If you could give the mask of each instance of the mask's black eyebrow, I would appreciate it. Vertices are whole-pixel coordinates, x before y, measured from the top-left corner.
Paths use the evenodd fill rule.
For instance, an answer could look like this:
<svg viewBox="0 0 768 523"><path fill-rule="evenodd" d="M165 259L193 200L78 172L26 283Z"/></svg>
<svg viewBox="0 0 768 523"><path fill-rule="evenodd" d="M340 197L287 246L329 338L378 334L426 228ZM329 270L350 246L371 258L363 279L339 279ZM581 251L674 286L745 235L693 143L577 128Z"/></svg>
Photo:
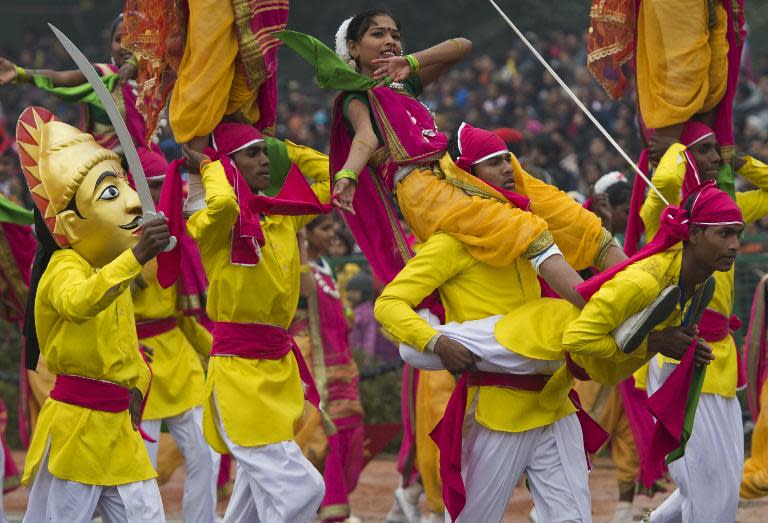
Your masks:
<svg viewBox="0 0 768 523"><path fill-rule="evenodd" d="M104 179L111 176L117 178L118 176L114 172L108 171L106 171L99 175L99 176L96 181L94 188L94 193Z"/></svg>

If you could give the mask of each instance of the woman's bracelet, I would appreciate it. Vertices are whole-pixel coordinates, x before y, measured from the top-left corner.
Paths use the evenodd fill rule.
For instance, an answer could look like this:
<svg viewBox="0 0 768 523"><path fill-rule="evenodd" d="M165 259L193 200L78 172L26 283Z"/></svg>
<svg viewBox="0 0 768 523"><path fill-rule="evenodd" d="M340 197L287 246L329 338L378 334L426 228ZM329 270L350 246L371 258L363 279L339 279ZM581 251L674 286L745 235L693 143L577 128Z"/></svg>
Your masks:
<svg viewBox="0 0 768 523"><path fill-rule="evenodd" d="M358 177L358 173L351 169L343 169L339 171L334 175L334 184L338 182L343 179L349 179L357 183Z"/></svg>
<svg viewBox="0 0 768 523"><path fill-rule="evenodd" d="M15 83L26 83L29 79L29 77L26 69L17 65L14 65L14 66L17 76L16 80L15 78Z"/></svg>
<svg viewBox="0 0 768 523"><path fill-rule="evenodd" d="M418 60L414 54L409 54L404 56L405 60L409 63L410 69L412 73L416 73L418 72L420 68L420 64Z"/></svg>
<svg viewBox="0 0 768 523"><path fill-rule="evenodd" d="M366 141L362 139L358 138L355 138L352 143L360 143L368 147L370 150L372 154L376 151L373 145Z"/></svg>
<svg viewBox="0 0 768 523"><path fill-rule="evenodd" d="M454 38L450 40L456 45L459 59L465 58L464 57L464 48L461 42L458 38Z"/></svg>

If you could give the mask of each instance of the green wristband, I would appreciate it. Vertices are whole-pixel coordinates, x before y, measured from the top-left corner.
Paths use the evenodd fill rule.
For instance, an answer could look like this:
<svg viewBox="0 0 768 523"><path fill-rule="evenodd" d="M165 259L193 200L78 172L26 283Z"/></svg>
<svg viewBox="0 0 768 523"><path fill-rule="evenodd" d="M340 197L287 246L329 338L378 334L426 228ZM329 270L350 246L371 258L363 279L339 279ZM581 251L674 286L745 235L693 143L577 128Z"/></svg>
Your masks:
<svg viewBox="0 0 768 523"><path fill-rule="evenodd" d="M17 83L25 83L28 79L27 71L24 68L17 65L13 65L16 71L17 77L15 81Z"/></svg>
<svg viewBox="0 0 768 523"><path fill-rule="evenodd" d="M417 58L413 54L409 54L404 56L405 60L408 62L412 73L416 73L418 72L420 68L420 64Z"/></svg>
<svg viewBox="0 0 768 523"><path fill-rule="evenodd" d="M334 183L338 183L341 179L349 179L357 183L358 178L358 174L354 170L350 169L343 169L339 171L334 175Z"/></svg>

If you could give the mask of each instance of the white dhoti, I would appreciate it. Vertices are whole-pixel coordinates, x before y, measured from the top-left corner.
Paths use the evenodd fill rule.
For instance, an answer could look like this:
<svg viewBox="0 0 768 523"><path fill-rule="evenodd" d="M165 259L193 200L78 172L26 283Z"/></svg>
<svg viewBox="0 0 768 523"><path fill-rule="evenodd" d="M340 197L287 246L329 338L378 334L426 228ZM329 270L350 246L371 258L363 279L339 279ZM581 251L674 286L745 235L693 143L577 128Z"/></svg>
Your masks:
<svg viewBox="0 0 768 523"><path fill-rule="evenodd" d="M740 406L737 398L728 398L714 394L701 394L695 416L691 437L687 443L684 456L669 465L669 471L678 488L651 514L651 523L722 523L735 521L738 508L740 483L742 478L744 457L744 437ZM664 381L655 357L649 364L648 389L650 394L656 391Z"/></svg>
<svg viewBox="0 0 768 523"><path fill-rule="evenodd" d="M465 420L462 456L462 474L465 484L467 499L465 507L457 521L465 523L501 521L514 489L522 473L527 476L539 520L555 523L563 522L591 522L591 500L588 485L588 476L581 427L575 414L568 415L552 424L526 431L514 433L491 430L477 423L472 407ZM440 333L462 344L478 358L476 369L486 372L528 375L535 374L552 374L563 364L563 360L539 360L520 355L499 344L494 335L495 324L503 317L499 315L477 320L439 325L433 325ZM439 357L434 352L422 352L408 345L400 345L400 354L405 363L424 370L444 370ZM451 520L446 512L446 522Z"/></svg>
<svg viewBox="0 0 768 523"><path fill-rule="evenodd" d="M161 498L157 483L154 479L114 486L103 486L91 485L60 479L52 475L48 469L48 449L40 464L30 492L27 511L23 523L90 523L97 509L105 523L164 523L165 519Z"/></svg>
<svg viewBox="0 0 768 523"><path fill-rule="evenodd" d="M495 325L504 316L498 315L482 319L462 322L452 322L445 325L434 324L434 319L430 319L433 326L439 333L459 342L480 359L475 363L478 370L486 372L520 374L552 374L563 364L563 360L543 360L526 357L518 354L498 343L494 333ZM401 344L399 349L401 358L409 365L422 370L444 370L445 368L437 354L427 351L422 352L409 345Z"/></svg>
<svg viewBox="0 0 768 523"><path fill-rule="evenodd" d="M304 456L295 441L285 441L254 447L242 447L231 441L220 418L218 403L214 392L215 420L220 434L237 464L235 480L231 497L224 518L224 523L260 523L283 522L308 523L314 519L325 493L325 486L322 476Z"/></svg>
<svg viewBox="0 0 768 523"><path fill-rule="evenodd" d="M457 521L461 523L498 522L502 520L513 491L522 474L526 474L539 521L551 523L591 523L591 502L581 427L575 414L571 414L549 425L518 433L512 433L490 430L475 421L472 413L470 423L463 440L462 473L466 490L466 504ZM450 517L446 512L446 522L450 522Z"/></svg>
<svg viewBox="0 0 768 523"><path fill-rule="evenodd" d="M216 521L216 508L217 500L216 483L220 461L220 456L206 442L202 429L203 407L196 407L180 414L163 420L142 420L142 428L155 442L144 441L153 465L157 468L158 448L162 422L164 420L173 439L184 457L186 469L183 497L183 514L185 523L212 523Z"/></svg>

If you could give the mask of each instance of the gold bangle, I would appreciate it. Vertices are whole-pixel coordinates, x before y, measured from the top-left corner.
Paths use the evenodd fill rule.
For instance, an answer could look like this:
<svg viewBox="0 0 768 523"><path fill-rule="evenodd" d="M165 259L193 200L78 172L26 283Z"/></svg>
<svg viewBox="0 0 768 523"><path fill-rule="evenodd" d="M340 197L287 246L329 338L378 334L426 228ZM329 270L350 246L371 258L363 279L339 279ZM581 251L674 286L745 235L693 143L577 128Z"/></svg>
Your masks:
<svg viewBox="0 0 768 523"><path fill-rule="evenodd" d="M464 49L462 44L457 37L450 40L456 45L458 53L458 56L460 59L464 57Z"/></svg>
<svg viewBox="0 0 768 523"><path fill-rule="evenodd" d="M338 182L343 179L347 179L351 180L356 183L358 179L358 173L351 169L343 169L339 171L334 175L334 184Z"/></svg>
<svg viewBox="0 0 768 523"><path fill-rule="evenodd" d="M410 54L403 56L408 63L412 74L418 73L420 66L419 60L417 58L414 54Z"/></svg>
<svg viewBox="0 0 768 523"><path fill-rule="evenodd" d="M26 83L28 79L28 77L27 70L17 65L14 65L14 66L17 76L15 80L15 83Z"/></svg>
<svg viewBox="0 0 768 523"><path fill-rule="evenodd" d="M299 268L301 274L307 274L311 272L311 269L309 264L301 264Z"/></svg>
<svg viewBox="0 0 768 523"><path fill-rule="evenodd" d="M375 147L366 141L361 139L354 139L352 143L358 142L359 143L363 144L368 147L371 151L371 153L374 153L375 151Z"/></svg>

